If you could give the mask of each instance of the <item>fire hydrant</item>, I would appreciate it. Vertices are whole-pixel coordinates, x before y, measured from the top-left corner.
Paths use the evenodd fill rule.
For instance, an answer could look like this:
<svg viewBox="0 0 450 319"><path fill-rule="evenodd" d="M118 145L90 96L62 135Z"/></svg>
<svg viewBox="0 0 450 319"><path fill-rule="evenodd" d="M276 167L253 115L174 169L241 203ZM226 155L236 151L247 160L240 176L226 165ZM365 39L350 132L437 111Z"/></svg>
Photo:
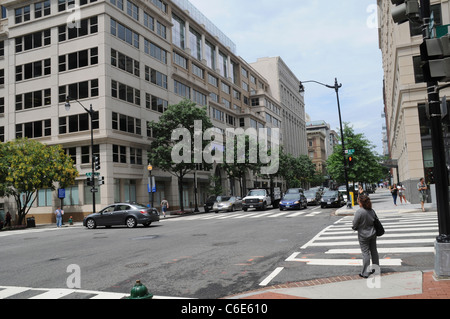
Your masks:
<svg viewBox="0 0 450 319"><path fill-rule="evenodd" d="M73 219L71 215L70 218L68 220L69 225L73 225Z"/></svg>
<svg viewBox="0 0 450 319"><path fill-rule="evenodd" d="M140 280L137 280L135 285L134 286L131 290L131 295L126 299L152 299L153 297L154 296L150 293L148 291L147 287L140 282Z"/></svg>

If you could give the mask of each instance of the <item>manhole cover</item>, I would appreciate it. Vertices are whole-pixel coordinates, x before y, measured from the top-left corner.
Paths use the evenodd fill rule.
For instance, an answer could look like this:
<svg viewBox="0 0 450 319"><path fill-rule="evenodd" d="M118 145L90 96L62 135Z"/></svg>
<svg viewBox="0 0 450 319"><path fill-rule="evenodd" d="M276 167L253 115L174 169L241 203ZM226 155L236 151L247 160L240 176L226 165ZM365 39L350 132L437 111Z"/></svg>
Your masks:
<svg viewBox="0 0 450 319"><path fill-rule="evenodd" d="M141 268L149 265L146 263L131 263L133 264L129 264L125 265L125 267L130 268Z"/></svg>

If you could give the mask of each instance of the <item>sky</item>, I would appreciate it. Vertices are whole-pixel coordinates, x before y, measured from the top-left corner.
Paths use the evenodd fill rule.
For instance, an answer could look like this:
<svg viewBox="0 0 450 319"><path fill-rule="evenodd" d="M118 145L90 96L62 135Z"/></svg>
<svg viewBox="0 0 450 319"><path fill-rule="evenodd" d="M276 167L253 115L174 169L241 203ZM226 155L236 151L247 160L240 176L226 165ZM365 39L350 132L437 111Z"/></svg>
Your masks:
<svg viewBox="0 0 450 319"><path fill-rule="evenodd" d="M258 58L280 56L300 81L312 80L333 86L336 77L343 87L339 90L342 120L349 123L357 133L362 133L375 147L375 152L382 155L382 127L385 123L381 116L383 112L383 79L382 58L378 43L377 11L376 0L348 0L342 1L324 0L188 0L236 44L236 54L249 63L256 62ZM304 83L306 111L313 121L323 120L330 124L330 128L339 133L339 117L335 90L313 83Z"/></svg>

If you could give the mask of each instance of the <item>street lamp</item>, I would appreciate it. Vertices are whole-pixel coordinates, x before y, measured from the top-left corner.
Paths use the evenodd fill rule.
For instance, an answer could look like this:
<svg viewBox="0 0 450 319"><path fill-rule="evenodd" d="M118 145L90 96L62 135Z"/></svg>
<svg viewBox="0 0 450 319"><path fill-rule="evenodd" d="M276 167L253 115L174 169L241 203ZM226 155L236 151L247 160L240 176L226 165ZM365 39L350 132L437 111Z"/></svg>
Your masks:
<svg viewBox="0 0 450 319"><path fill-rule="evenodd" d="M342 150L343 154L344 174L345 181L346 185L347 197L347 207L351 209L351 203L348 182L347 161L345 151L345 147L343 130L341 114L339 95L339 90L342 86L342 84L339 84L337 78L335 80L335 84L333 85L327 85L317 81L312 80L308 81L300 82L299 92L304 94L305 90L305 87L304 89L303 83L308 83L312 82L335 90L337 99L339 118L341 136Z"/></svg>
<svg viewBox="0 0 450 319"><path fill-rule="evenodd" d="M91 185L87 186L91 186L93 213L97 212L96 211L95 204L95 192L96 194L97 190L95 187L95 174L94 153L93 132L93 116L94 110L93 112L92 104L90 105L90 109L85 108L77 99L73 99L68 96L67 95L65 106L66 111L69 111L71 106L69 101L73 100L75 101L82 106L85 111L89 114L90 118L91 143L91 175L92 173L91 180Z"/></svg>
<svg viewBox="0 0 450 319"><path fill-rule="evenodd" d="M149 163L147 168L149 173L148 181L149 187L149 203L150 201L151 208L153 208L154 200L153 195L153 191L152 174L152 170L153 168L151 164L150 165Z"/></svg>

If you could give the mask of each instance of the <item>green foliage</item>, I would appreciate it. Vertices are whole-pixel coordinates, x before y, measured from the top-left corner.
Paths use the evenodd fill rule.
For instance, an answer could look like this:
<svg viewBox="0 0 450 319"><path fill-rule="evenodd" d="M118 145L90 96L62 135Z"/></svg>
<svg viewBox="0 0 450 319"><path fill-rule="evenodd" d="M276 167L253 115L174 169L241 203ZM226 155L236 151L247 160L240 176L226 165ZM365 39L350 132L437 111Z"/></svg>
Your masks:
<svg viewBox="0 0 450 319"><path fill-rule="evenodd" d="M318 182L320 183L320 178L317 177L315 166L311 160L307 155L302 155L297 158L290 154L286 154L282 149L280 155L280 166L279 170L278 175L284 178L287 184L287 188L304 187L310 183L314 184Z"/></svg>
<svg viewBox="0 0 450 319"><path fill-rule="evenodd" d="M58 181L61 187L72 185L79 173L74 166L72 159L66 155L60 145L52 146L46 145L34 140L22 139L18 139L6 143L0 144L0 193L3 196L14 196L17 206L19 218L18 222L20 225L29 210L36 197L35 194L39 189L49 188L55 190L55 183Z"/></svg>
<svg viewBox="0 0 450 319"><path fill-rule="evenodd" d="M202 125L202 133L213 126L207 113L206 107L199 107L192 101L186 99L176 105L170 105L161 117L158 122L152 121L149 126L153 133L154 139L151 145L151 149L148 154L149 160L152 165L177 177L178 181L181 210L183 210L182 189L183 177L195 169L194 158L196 152L201 152L208 142L202 140L202 150L194 149L194 125L195 121L201 121ZM172 141L172 133L178 128L186 128L192 137L190 147L191 145L192 155L191 162L176 163L172 157L172 152L174 148L180 141ZM213 165L203 162L202 156L203 168L211 169Z"/></svg>
<svg viewBox="0 0 450 319"><path fill-rule="evenodd" d="M355 154L353 155L354 161L354 165L348 168L348 177L349 181L365 183L376 183L385 176L385 171L380 164L381 158L374 150L375 146L362 134L356 134L353 129L348 123L344 123L344 141L346 149L355 149ZM333 154L327 159L327 167L329 175L335 180L340 183L345 183L344 173L343 152L342 145L336 145Z"/></svg>

